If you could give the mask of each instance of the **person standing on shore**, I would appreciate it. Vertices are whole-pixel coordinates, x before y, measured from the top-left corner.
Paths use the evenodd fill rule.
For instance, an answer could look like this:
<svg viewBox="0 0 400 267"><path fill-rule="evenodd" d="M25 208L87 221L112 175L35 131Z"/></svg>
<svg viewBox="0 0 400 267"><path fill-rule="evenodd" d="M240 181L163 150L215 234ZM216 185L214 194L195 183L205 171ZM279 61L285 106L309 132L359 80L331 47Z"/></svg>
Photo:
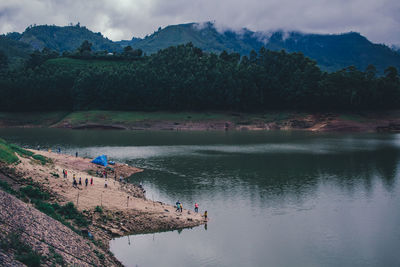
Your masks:
<svg viewBox="0 0 400 267"><path fill-rule="evenodd" d="M204 213L204 218L206 222L207 220L208 214L206 210Z"/></svg>
<svg viewBox="0 0 400 267"><path fill-rule="evenodd" d="M195 203L195 209L194 209L197 214L198 212L198 207L199 207L198 203Z"/></svg>
<svg viewBox="0 0 400 267"><path fill-rule="evenodd" d="M182 214L183 210L183 206L181 202L180 204L180 211Z"/></svg>
<svg viewBox="0 0 400 267"><path fill-rule="evenodd" d="M91 178L90 181L90 185L93 185L93 178Z"/></svg>
<svg viewBox="0 0 400 267"><path fill-rule="evenodd" d="M78 153L77 150L75 154L76 158L78 157Z"/></svg>
<svg viewBox="0 0 400 267"><path fill-rule="evenodd" d="M85 185L87 188L88 184L88 178L86 178L85 181Z"/></svg>
<svg viewBox="0 0 400 267"><path fill-rule="evenodd" d="M180 209L180 204L179 199L176 203L176 211L179 211Z"/></svg>
<svg viewBox="0 0 400 267"><path fill-rule="evenodd" d="M81 176L79 179L79 185L82 185Z"/></svg>

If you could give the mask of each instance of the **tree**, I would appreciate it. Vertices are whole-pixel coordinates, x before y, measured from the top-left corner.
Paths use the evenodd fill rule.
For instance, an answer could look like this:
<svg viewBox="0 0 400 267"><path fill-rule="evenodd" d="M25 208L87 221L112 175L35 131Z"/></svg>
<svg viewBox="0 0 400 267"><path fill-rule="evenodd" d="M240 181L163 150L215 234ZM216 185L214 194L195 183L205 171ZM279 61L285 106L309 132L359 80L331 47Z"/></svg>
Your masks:
<svg viewBox="0 0 400 267"><path fill-rule="evenodd" d="M8 59L7 55L3 52L5 51L0 50L0 70L3 69L7 68L8 64Z"/></svg>
<svg viewBox="0 0 400 267"><path fill-rule="evenodd" d="M90 53L92 49L92 42L91 44L88 40L84 40L86 41L83 41L81 45L78 49L79 53L84 54L85 52L89 52Z"/></svg>

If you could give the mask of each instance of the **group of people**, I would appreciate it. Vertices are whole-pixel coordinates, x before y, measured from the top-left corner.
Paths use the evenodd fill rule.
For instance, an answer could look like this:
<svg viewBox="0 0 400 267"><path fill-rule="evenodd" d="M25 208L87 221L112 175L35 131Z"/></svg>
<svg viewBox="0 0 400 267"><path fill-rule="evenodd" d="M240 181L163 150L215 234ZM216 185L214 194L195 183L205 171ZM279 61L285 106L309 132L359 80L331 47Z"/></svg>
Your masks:
<svg viewBox="0 0 400 267"><path fill-rule="evenodd" d="M176 203L176 211L183 212L183 207L182 202L181 204L179 200ZM199 204L196 202L194 206L194 210L197 214L199 210ZM203 217L204 215L205 220L207 220L208 213L206 212L208 211L205 211Z"/></svg>
<svg viewBox="0 0 400 267"><path fill-rule="evenodd" d="M77 181L76 176L74 173L73 178L73 187L77 187L78 185L82 185L82 179L83 178L79 177L79 181ZM87 177L85 180L85 186L87 187L89 183L89 179ZM93 178L90 178L90 185L93 185Z"/></svg>

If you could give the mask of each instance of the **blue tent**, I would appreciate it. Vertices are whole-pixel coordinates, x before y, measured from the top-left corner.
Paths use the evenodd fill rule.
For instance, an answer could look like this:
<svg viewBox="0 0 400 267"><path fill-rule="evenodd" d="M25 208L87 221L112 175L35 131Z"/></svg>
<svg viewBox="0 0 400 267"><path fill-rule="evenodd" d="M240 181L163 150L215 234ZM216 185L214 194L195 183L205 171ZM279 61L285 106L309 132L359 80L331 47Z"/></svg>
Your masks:
<svg viewBox="0 0 400 267"><path fill-rule="evenodd" d="M93 163L104 166L107 166L108 165L107 161L107 157L106 155L102 155L97 157L91 162Z"/></svg>

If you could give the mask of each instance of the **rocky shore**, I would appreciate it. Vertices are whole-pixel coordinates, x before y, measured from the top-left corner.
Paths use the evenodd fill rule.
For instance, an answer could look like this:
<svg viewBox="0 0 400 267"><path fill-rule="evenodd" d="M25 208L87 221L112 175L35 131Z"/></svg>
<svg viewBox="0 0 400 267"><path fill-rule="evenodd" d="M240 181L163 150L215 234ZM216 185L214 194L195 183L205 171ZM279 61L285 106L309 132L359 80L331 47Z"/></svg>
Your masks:
<svg viewBox="0 0 400 267"><path fill-rule="evenodd" d="M5 181L16 190L25 186L33 184L51 196L48 202L63 205L72 202L79 212L81 212L89 223L86 227L74 226L85 235L90 232L98 247L93 248L89 241L76 233L61 223L40 212L30 205L21 201L10 195L1 191L1 201L0 223L5 230L3 236L13 231L12 222L18 228L29 234L22 234L21 238L30 244L34 250L44 255L49 255L49 246L55 248L61 246L66 252L58 252L69 266L75 264L83 266L92 259L98 259L100 254L102 262L94 262L98 266L116 266L121 264L109 253L109 242L113 237L131 234L161 231L197 226L204 223L203 217L199 214L186 210L177 213L174 206L146 199L143 188L139 186L119 181L119 176L128 177L143 170L123 164L117 164L112 167L116 173L108 173L108 179L95 176L96 172L103 172L106 168L91 163L89 159L43 151L30 150L36 154L48 159L48 163L43 164L29 157L19 157L20 162L14 165L1 168L0 181ZM74 174L77 180L82 177L82 185L73 186L72 181ZM93 179L93 185L86 186L84 182L86 178ZM68 172L68 178L63 178L63 172L65 168ZM95 250L99 252L95 254L84 252ZM7 262L7 258L3 257L3 262ZM33 239L27 235L33 235ZM0 248L0 260L2 254Z"/></svg>

